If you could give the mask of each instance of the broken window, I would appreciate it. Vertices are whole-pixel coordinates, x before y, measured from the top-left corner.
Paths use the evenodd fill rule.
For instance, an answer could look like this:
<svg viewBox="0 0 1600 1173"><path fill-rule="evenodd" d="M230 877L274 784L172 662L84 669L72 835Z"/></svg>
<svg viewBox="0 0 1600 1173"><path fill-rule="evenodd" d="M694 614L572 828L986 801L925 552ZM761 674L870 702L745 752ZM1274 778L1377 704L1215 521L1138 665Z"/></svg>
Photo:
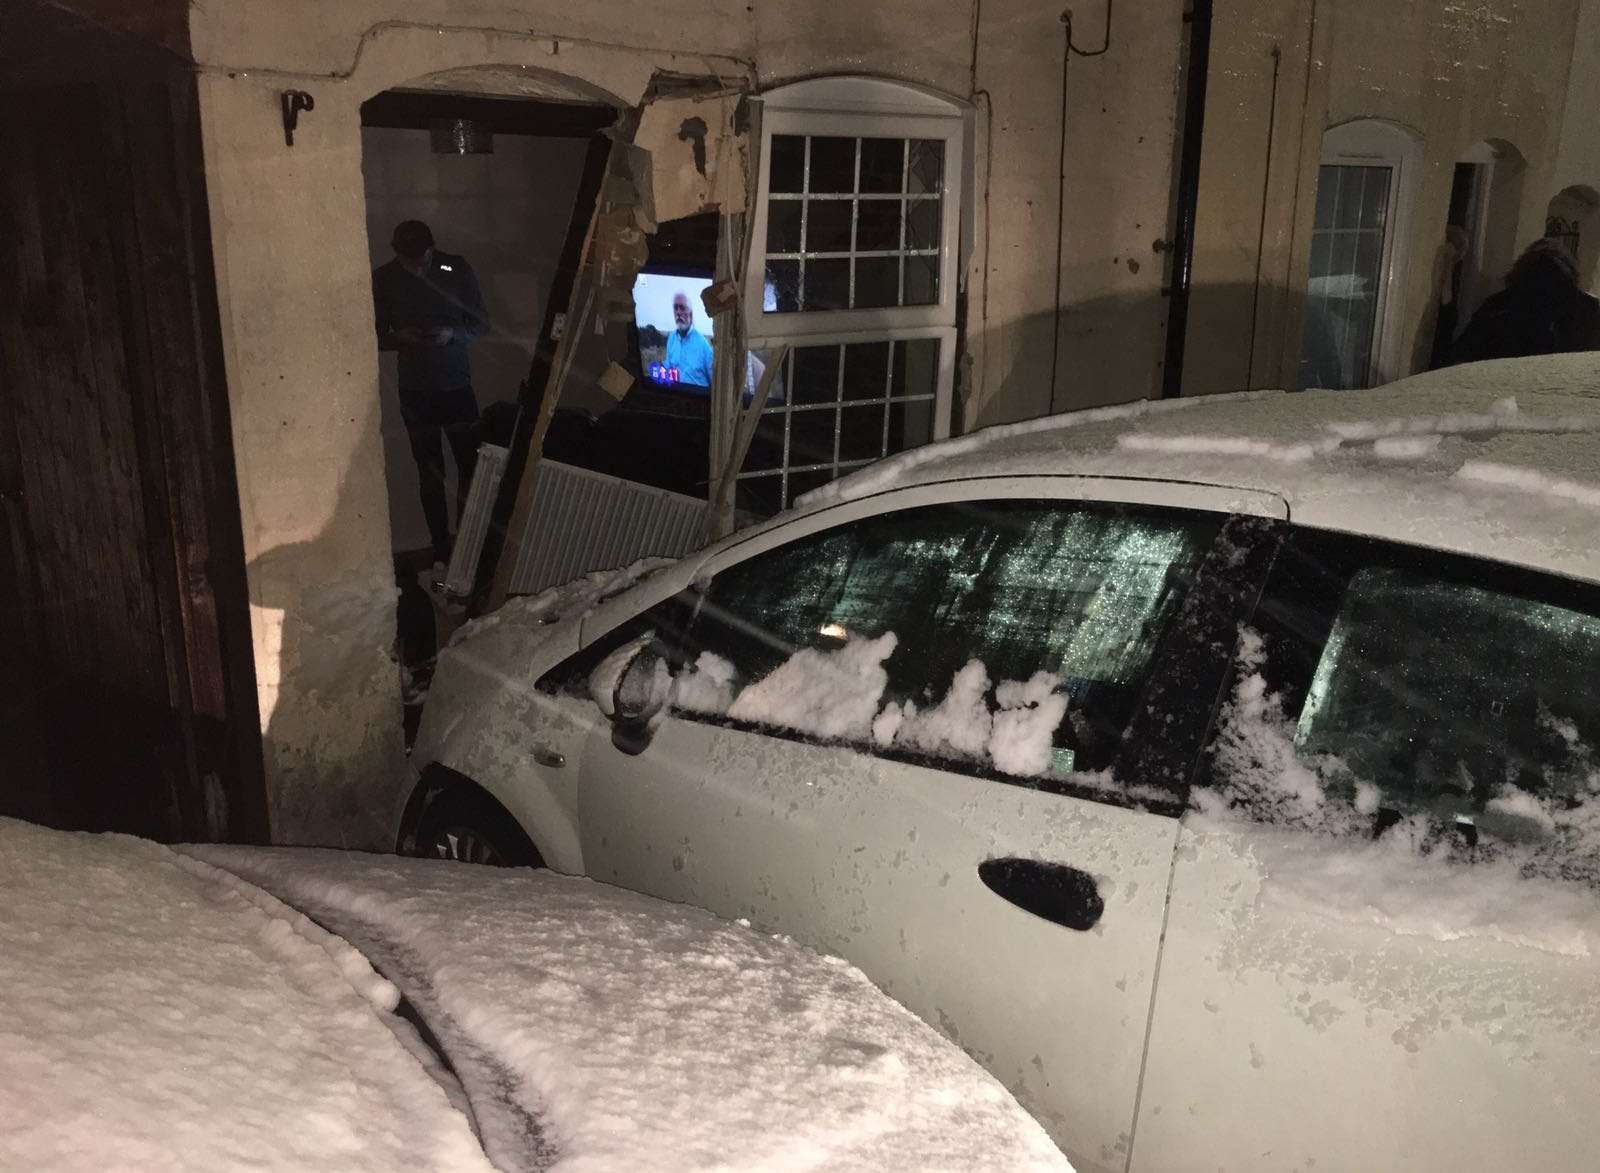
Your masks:
<svg viewBox="0 0 1600 1173"><path fill-rule="evenodd" d="M737 483L742 507L768 511L790 506L797 497L873 460L947 436L955 344L955 299L959 268L964 117L961 107L918 90L872 79L834 78L805 82L763 95L761 154L753 244L746 307L752 367L762 369L781 345L790 347Z"/></svg>

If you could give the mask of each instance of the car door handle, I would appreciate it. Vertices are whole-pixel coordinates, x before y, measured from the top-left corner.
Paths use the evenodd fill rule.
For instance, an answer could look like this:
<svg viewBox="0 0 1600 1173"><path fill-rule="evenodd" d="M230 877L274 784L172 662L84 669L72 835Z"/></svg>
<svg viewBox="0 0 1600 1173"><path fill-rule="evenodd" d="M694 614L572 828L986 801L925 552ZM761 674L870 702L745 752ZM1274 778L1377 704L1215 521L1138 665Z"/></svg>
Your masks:
<svg viewBox="0 0 1600 1173"><path fill-rule="evenodd" d="M1087 931L1099 921L1104 910L1104 903L1093 877L1078 869L1065 865L1014 857L988 859L978 866L979 877L988 888L1007 901L1039 917L1078 931Z"/></svg>
<svg viewBox="0 0 1600 1173"><path fill-rule="evenodd" d="M559 768L565 765L565 759L564 755L542 744L535 744L532 749L532 756L535 762L543 766L551 768Z"/></svg>

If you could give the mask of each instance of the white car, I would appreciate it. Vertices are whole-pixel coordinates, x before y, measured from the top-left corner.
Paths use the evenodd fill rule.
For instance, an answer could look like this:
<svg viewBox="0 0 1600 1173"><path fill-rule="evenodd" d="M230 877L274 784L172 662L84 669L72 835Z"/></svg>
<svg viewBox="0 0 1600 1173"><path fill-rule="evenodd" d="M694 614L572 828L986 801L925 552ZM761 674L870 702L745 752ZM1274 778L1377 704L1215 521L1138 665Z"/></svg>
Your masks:
<svg viewBox="0 0 1600 1173"><path fill-rule="evenodd" d="M1259 393L1108 408L993 429L898 456L813 492L793 511L670 566L641 567L512 604L471 628L442 659L414 752L420 782L396 822L403 845L423 853L546 865L750 921L843 957L982 1062L1040 1119L1079 1170L1591 1170L1600 1147L1600 585L1600 362L1587 355L1460 367L1365 393Z"/></svg>
<svg viewBox="0 0 1600 1173"><path fill-rule="evenodd" d="M71 1173L131 1170L501 1173L807 1169L1072 1172L1064 1156L992 1076L844 962L704 913L574 877L335 851L161 845L124 836L71 835L0 817L0 1169Z"/></svg>

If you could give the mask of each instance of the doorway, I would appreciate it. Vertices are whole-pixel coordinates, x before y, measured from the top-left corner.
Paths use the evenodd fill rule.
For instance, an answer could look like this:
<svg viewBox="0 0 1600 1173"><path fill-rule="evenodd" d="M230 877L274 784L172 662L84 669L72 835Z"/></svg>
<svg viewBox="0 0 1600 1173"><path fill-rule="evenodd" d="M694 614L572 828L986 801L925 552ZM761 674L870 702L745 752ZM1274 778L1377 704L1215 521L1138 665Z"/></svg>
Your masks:
<svg viewBox="0 0 1600 1173"><path fill-rule="evenodd" d="M362 147L369 249L377 288L400 289L400 301L379 293L380 396L392 545L399 597L397 642L408 745L420 714L440 637L460 618L462 609L439 590L480 442L509 447L521 408L541 392L571 288L576 247L588 225L607 142L600 133L616 120L617 111L606 105L396 89L376 96L362 106ZM452 341L425 351L412 346L409 316L451 312L455 311ZM424 224L432 245L428 268L412 272L395 249L397 225Z"/></svg>

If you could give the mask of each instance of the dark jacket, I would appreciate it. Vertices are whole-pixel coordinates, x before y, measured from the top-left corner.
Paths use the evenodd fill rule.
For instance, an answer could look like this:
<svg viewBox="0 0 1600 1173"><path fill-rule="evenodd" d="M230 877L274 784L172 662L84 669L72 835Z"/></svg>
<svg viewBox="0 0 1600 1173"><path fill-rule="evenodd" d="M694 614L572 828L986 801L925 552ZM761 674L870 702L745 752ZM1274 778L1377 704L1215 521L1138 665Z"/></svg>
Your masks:
<svg viewBox="0 0 1600 1173"><path fill-rule="evenodd" d="M1600 349L1600 301L1580 289L1557 265L1532 264L1521 273L1514 269L1505 289L1489 297L1476 312L1450 351L1450 360L1455 363L1501 358Z"/></svg>
<svg viewBox="0 0 1600 1173"><path fill-rule="evenodd" d="M396 257L373 272L373 290L377 331L380 349L398 349L398 380L401 391L428 391L461 389L471 385L469 342L487 332L490 323L475 273L463 257L435 250L427 270L420 277L407 270ZM408 326L423 329L449 327L453 337L443 346L398 346L394 332Z"/></svg>

